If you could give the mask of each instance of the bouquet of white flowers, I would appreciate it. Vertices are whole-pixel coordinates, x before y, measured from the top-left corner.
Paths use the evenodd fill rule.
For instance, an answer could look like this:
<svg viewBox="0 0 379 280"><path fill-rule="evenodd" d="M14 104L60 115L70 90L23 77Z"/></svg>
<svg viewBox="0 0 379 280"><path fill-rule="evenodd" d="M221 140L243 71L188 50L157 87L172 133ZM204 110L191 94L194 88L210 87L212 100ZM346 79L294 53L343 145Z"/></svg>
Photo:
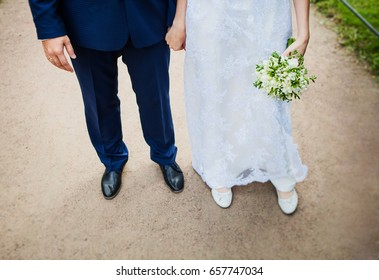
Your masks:
<svg viewBox="0 0 379 280"><path fill-rule="evenodd" d="M315 82L316 76L308 76L308 71L304 65L304 57L296 52L296 51L289 56L280 56L277 52L273 52L271 56L261 64L256 64L256 75L257 79L254 83L254 86L259 89L263 89L269 96L289 102L295 98L299 99L301 94L309 85L310 81Z"/></svg>

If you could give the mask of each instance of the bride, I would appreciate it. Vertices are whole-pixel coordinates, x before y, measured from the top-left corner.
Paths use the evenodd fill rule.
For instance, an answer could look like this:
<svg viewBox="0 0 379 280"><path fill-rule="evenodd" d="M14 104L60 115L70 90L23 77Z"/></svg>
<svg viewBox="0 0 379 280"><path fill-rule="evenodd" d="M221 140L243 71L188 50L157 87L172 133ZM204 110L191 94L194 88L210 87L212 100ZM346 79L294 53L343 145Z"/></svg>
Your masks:
<svg viewBox="0 0 379 280"><path fill-rule="evenodd" d="M302 164L297 148L292 139L290 108L290 103L275 100L253 87L255 65L265 59L274 51L282 52L285 56L296 50L301 54L305 53L309 39L309 0L292 0L297 23L297 34L296 41L286 49L286 44L292 33L291 0L272 0L268 1L256 0L177 0L176 20L166 36L166 41L173 50L186 49L185 68L185 95L188 126L192 150L192 166L210 188L213 199L222 208L230 207L232 200L232 186L245 185L255 181L260 182L271 181L277 191L278 203L282 211L287 214L293 213L297 208L298 198L295 185L307 176L307 167Z"/></svg>

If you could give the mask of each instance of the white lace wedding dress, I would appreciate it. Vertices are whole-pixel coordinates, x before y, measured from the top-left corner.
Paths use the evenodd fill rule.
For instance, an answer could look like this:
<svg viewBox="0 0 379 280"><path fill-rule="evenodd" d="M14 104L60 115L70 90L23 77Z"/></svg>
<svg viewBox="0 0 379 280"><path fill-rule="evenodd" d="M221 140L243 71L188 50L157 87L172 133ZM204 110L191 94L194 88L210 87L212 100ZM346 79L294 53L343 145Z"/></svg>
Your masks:
<svg viewBox="0 0 379 280"><path fill-rule="evenodd" d="M255 65L275 51L282 52L286 48L286 43L292 32L290 0L188 0L186 21L187 25L187 35L185 69L185 95L187 114L187 119L192 150L192 166L210 188L245 185L254 181L262 182L284 178L289 178L295 182L303 180L307 174L307 167L302 164L291 134L290 104L275 100L253 87Z"/></svg>

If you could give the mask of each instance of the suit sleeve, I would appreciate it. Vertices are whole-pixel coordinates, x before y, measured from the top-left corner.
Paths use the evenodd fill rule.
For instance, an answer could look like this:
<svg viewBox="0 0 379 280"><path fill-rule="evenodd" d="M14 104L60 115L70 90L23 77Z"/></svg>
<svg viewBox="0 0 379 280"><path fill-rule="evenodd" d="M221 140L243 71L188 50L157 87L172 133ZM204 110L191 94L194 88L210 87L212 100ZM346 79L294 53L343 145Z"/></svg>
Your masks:
<svg viewBox="0 0 379 280"><path fill-rule="evenodd" d="M169 1L168 8L167 27L168 25L168 27L172 26L173 20L175 16L176 8L176 6L177 0L167 0Z"/></svg>
<svg viewBox="0 0 379 280"><path fill-rule="evenodd" d="M66 35L66 29L62 18L59 12L59 4L60 0L29 0L29 3L35 25L36 26L37 34L38 39L47 39L54 38Z"/></svg>

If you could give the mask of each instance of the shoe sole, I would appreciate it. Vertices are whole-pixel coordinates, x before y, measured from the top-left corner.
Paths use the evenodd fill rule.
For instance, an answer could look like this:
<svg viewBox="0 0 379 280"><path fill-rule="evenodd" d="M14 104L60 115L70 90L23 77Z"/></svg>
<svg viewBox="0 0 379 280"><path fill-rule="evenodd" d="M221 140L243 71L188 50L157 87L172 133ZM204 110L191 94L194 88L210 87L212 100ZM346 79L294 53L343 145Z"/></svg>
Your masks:
<svg viewBox="0 0 379 280"><path fill-rule="evenodd" d="M222 209L226 209L230 208L232 203L228 206L225 207L220 205L215 202L215 204L221 208Z"/></svg>
<svg viewBox="0 0 379 280"><path fill-rule="evenodd" d="M174 193L179 193L183 192L184 188L183 186L183 189L179 190L180 191L176 191L172 190L169 186L169 189Z"/></svg>

